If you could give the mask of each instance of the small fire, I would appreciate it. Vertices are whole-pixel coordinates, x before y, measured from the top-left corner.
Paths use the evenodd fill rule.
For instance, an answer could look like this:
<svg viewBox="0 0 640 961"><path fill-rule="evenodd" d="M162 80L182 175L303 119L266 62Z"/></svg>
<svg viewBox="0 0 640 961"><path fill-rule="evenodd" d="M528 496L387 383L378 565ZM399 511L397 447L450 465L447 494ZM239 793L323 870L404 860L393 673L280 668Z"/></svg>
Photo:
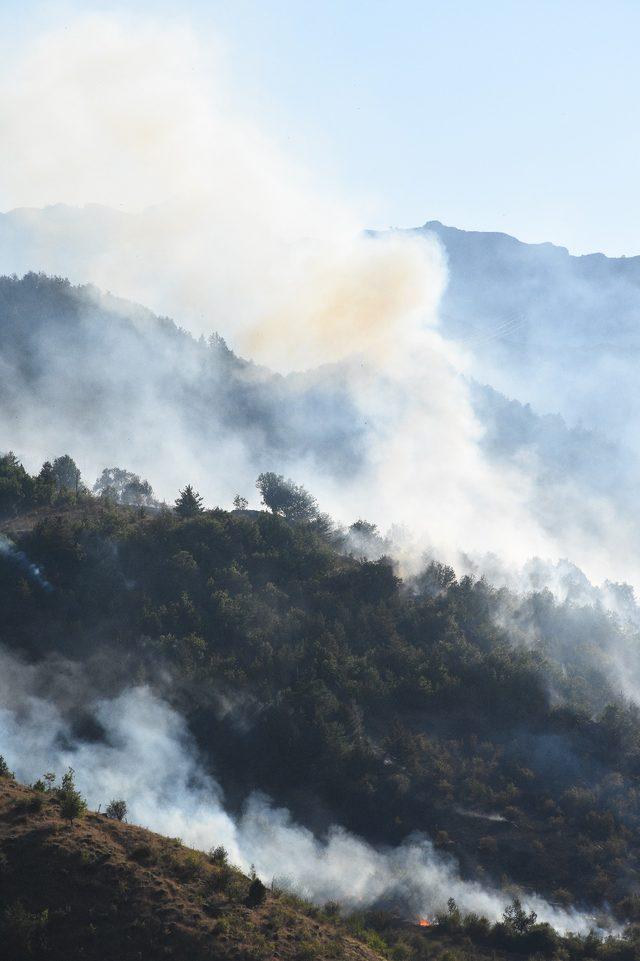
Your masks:
<svg viewBox="0 0 640 961"><path fill-rule="evenodd" d="M429 927L431 926L431 922L426 919L419 919L418 924L421 927Z"/></svg>

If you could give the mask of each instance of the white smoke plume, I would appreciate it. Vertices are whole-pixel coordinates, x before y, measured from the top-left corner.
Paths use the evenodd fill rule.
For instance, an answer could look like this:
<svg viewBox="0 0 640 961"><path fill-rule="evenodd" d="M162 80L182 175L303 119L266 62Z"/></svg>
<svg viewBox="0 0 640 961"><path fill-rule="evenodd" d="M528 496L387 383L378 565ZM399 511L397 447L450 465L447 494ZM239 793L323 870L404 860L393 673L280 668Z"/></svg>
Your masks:
<svg viewBox="0 0 640 961"><path fill-rule="evenodd" d="M261 469L284 469L316 494L323 508L342 522L364 515L381 526L405 525L404 556L411 563L426 549L453 562L461 551L494 552L508 565L532 557L572 557L590 576L640 579L636 532L605 497L587 500L568 483L561 506L535 492L536 465L522 460L498 466L482 451L482 433L465 380L466 357L438 332L438 304L448 274L442 252L434 240L394 236L375 241L361 236L361 218L287 158L274 139L233 107L218 45L184 27L102 14L78 18L10 53L0 69L0 139L13 148L0 153L0 207L22 207L3 220L0 272L42 270L93 283L170 315L196 335L218 329L236 349L286 374L338 362L366 436L367 464L347 480L331 476L309 457L262 464ZM28 670L5 661L0 677L0 748L22 779L32 780L51 767L73 766L92 806L121 794L129 803L132 819L204 848L222 842L240 865L255 864L261 876L289 875L314 898L366 904L402 890L418 914L430 913L453 895L462 908L499 917L507 897L465 881L427 840L411 840L395 851L377 851L336 827L321 841L256 795L238 820L229 816L216 783L201 769L181 718L144 688L92 703L91 710L106 732L104 741L79 740L55 702L30 684ZM87 473L118 462L149 478L159 495L172 499L179 485L192 480L212 505L252 486L256 473L251 444L226 433L213 445L205 433L187 429L166 395L165 367L150 371L143 348L110 374L122 403L100 410L105 429L96 435L67 416L63 403L43 413L24 402L13 419L0 413L0 447L16 447L33 470L50 455L70 451ZM591 921L530 898L528 904L561 929L586 929ZM107 330L91 363L81 357L78 368L89 384L112 348ZM140 381L144 400L134 411L127 408L128 387ZM65 370L67 357L50 345L51 376ZM299 413L311 428L322 413ZM81 206L37 210L33 207L60 203ZM15 376L8 365L2 379Z"/></svg>
<svg viewBox="0 0 640 961"><path fill-rule="evenodd" d="M46 30L7 55L0 73L0 137L13 148L0 155L0 204L21 207L5 220L0 253L0 271L43 270L94 283L168 314L197 334L218 329L236 349L283 372L338 361L366 437L369 468L348 483L330 476L309 459L261 464L261 468L285 469L316 493L324 508L343 523L364 514L383 527L403 524L415 534L414 560L427 546L451 562L458 550L493 551L510 563L536 556L573 558L593 577L640 580L635 531L606 498L587 497L570 483L550 496L536 489L537 465L517 460L496 466L482 449L482 429L462 377L468 360L438 333L438 303L446 281L446 264L435 240L394 234L376 241L363 238L359 214L289 159L272 135L235 106L228 77L234 70L217 38L197 37L188 25L103 14L65 19L64 28ZM211 505L251 487L256 473L251 448L232 436L220 437L212 456L210 438L190 436L163 392L148 387L145 406L106 442L64 418L64 404L44 412L19 404L19 416L0 422L4 448L16 447L33 468L62 444L88 473L119 461L149 478L161 496L172 498L178 485L193 480ZM113 373L114 382L147 377L147 357L141 354ZM34 204L111 205L33 210ZM103 410L103 423L120 422L122 410ZM306 413L310 433L322 412Z"/></svg>
<svg viewBox="0 0 640 961"><path fill-rule="evenodd" d="M43 672L36 667L28 667L6 653L0 653L0 751L22 781L32 782L50 769L61 775L69 765L75 769L77 784L94 809L122 796L127 802L130 820L204 850L223 843L233 861L246 870L252 863L265 882L285 878L299 892L320 904L338 898L348 910L384 901L400 905L417 916L427 916L445 908L447 899L453 896L462 910L499 919L513 892L500 891L460 878L455 860L438 853L426 837L411 837L397 849L376 849L336 825L321 840L294 821L287 810L274 807L266 796L254 793L247 800L241 815L235 819L225 809L221 789L202 768L182 717L145 687L131 688L114 697L89 700L85 706L102 729L101 740L84 741L77 737L60 707L42 694ZM554 907L535 894L524 898L528 907L561 931L586 931L596 923L594 917ZM58 668L60 675L50 666L48 682L57 684L59 699L77 689L78 678L71 668Z"/></svg>

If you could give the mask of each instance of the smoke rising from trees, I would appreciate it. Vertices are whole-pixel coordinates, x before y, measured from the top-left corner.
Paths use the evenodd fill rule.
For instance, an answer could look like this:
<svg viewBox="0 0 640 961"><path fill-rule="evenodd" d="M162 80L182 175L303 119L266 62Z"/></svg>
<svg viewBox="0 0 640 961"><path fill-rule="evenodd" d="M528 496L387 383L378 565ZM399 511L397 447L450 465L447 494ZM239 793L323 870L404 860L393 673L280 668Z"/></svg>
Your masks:
<svg viewBox="0 0 640 961"><path fill-rule="evenodd" d="M93 808L113 797L125 798L129 820L205 850L222 843L233 861L246 870L252 863L266 884L276 879L321 904L337 897L347 909L379 903L393 904L420 917L444 909L451 896L464 911L474 911L499 920L510 894L460 879L454 859L438 854L427 837L411 837L399 848L378 850L336 826L321 840L296 823L285 809L275 808L265 795L250 795L240 816L233 818L226 810L219 786L203 771L182 717L145 688L130 688L114 698L94 698L82 704L100 730L99 740L79 741L68 718L51 701L38 695L38 668L27 667L5 652L1 654L0 751L22 781L33 782L46 770L62 770L73 766L79 788ZM559 930L588 931L595 919L553 907L537 896L530 896L525 903Z"/></svg>

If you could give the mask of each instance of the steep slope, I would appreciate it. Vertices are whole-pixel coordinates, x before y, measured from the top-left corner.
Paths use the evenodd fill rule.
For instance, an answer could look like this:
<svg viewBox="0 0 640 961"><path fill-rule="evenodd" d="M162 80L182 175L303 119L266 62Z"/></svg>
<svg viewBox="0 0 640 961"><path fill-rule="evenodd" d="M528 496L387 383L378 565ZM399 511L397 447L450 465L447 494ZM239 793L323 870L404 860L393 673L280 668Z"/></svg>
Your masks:
<svg viewBox="0 0 640 961"><path fill-rule="evenodd" d="M215 858L184 847L179 839L168 839L141 828L92 812L72 823L63 819L55 790L45 794L22 786L5 777L0 777L0 903L4 959L14 961L26 958L54 959L85 958L89 961L136 961L160 957L194 961L209 959L333 959L344 961L375 961L381 956L330 921L323 913L290 896L267 891L261 904L250 893L250 879Z"/></svg>
<svg viewBox="0 0 640 961"><path fill-rule="evenodd" d="M416 578L402 583L388 560L372 562L348 554L354 544L264 512L208 512L182 520L169 511L152 516L87 500L85 510L52 506L46 515L10 522L15 547L0 554L0 589L3 594L0 750L26 780L55 763L84 767L82 787L94 804L104 800L97 785L110 784L115 770L139 820L153 816L156 824L172 824L177 810L187 810L185 830L198 832L212 810L225 821L230 837L267 878L286 870L284 850L298 851L297 871L321 898L346 897L357 879L369 900L408 906L441 905L454 894L469 911L483 886L494 918L506 903L505 876L561 908L575 904L588 913L607 902L621 921L640 917L636 891L640 727L637 708L619 695L621 682L637 690L637 629L605 612L597 596L588 604L578 580L575 600L557 604L545 590L522 597L431 564ZM297 823L330 840L339 868L308 838L256 793L258 789L289 809ZM413 856L401 844L422 831L436 844L419 839ZM352 877L354 845L363 871ZM364 840L333 832L336 823ZM389 860L378 847L398 846ZM20 744L32 745L23 758Z"/></svg>

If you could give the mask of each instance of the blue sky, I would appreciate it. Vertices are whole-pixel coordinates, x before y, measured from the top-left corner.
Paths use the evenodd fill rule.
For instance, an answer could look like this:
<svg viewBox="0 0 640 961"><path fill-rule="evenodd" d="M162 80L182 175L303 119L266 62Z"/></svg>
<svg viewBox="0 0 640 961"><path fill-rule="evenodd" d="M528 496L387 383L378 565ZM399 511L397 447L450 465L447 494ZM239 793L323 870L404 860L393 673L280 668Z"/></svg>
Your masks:
<svg viewBox="0 0 640 961"><path fill-rule="evenodd" d="M317 178L333 183L356 203L371 226L414 225L433 218L470 229L503 230L530 241L552 240L578 252L601 250L611 254L640 253L640 192L638 185L640 150L640 61L637 51L640 28L640 4L637 0L528 2L524 0L342 0L183 0L180 4L159 0L140 2L125 7L157 17L181 17L222 39L235 96L242 109L259 116L274 136L313 168ZM8 48L46 22L59 23L79 10L119 8L119 3L41 3L4 1L0 7L0 35Z"/></svg>

